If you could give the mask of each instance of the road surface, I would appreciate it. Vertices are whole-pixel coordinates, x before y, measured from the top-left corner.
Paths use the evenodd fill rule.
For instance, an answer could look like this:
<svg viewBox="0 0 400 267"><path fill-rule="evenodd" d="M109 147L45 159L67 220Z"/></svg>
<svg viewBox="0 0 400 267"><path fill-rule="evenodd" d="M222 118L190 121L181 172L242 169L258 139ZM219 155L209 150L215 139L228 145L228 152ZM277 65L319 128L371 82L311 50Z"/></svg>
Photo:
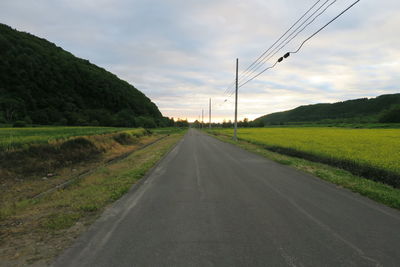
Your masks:
<svg viewBox="0 0 400 267"><path fill-rule="evenodd" d="M281 165L191 129L175 148L170 152L140 185L135 187L108 210L101 217L75 244L58 258L53 266L342 266L400 266L400 212L383 206L363 197L286 166Z"/></svg>

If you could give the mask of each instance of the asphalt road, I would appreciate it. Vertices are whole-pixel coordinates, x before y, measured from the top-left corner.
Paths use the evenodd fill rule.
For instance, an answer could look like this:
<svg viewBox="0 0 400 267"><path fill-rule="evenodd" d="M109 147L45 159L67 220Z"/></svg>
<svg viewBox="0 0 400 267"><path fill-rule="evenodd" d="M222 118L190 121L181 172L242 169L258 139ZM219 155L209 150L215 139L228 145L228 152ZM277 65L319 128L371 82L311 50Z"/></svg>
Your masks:
<svg viewBox="0 0 400 267"><path fill-rule="evenodd" d="M107 211L102 216L75 244L57 259L54 266L289 266L400 266L400 212L383 206L365 198L288 167L273 162L229 144L221 142L196 130L191 130L144 180L140 186L136 186Z"/></svg>

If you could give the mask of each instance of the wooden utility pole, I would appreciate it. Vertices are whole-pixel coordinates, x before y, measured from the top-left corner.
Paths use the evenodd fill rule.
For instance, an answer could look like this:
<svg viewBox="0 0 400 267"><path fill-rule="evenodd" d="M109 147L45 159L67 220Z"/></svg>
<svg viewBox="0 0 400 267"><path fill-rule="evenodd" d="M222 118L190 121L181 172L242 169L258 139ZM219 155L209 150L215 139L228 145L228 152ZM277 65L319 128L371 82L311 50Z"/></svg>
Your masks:
<svg viewBox="0 0 400 267"><path fill-rule="evenodd" d="M202 109L202 117L201 124L201 128L203 128L204 120L204 109Z"/></svg>
<svg viewBox="0 0 400 267"><path fill-rule="evenodd" d="M237 114L238 96L238 68L239 60L237 57L236 62L236 71L235 90L235 110L234 127L234 133L233 140L237 141Z"/></svg>
<svg viewBox="0 0 400 267"><path fill-rule="evenodd" d="M209 128L211 128L211 97L209 100Z"/></svg>

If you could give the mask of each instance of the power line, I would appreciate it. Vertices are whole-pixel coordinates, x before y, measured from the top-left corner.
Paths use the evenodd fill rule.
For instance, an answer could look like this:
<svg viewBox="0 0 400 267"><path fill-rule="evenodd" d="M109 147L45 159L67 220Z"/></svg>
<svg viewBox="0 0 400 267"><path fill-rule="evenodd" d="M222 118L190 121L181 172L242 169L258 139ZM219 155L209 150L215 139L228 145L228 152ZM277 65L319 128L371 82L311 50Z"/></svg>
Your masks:
<svg viewBox="0 0 400 267"><path fill-rule="evenodd" d="M295 38L302 32L312 23L320 16L324 13L325 13L327 9L333 5L336 1L337 0L335 0L330 4L315 17L299 31L291 38L277 50L269 57L265 60L268 61L270 59L286 46Z"/></svg>
<svg viewBox="0 0 400 267"><path fill-rule="evenodd" d="M225 89L224 94L225 94L229 91L230 91L231 88L235 85L235 81L234 81Z"/></svg>
<svg viewBox="0 0 400 267"><path fill-rule="evenodd" d="M241 88L243 86L256 78L266 71L273 68L277 65L278 61L277 61L271 66L266 68L259 73L248 80L240 85L239 84L239 88Z"/></svg>
<svg viewBox="0 0 400 267"><path fill-rule="evenodd" d="M246 72L256 64L267 52L273 48L275 44L276 44L288 33L314 8L317 4L323 0L317 0L298 20L283 34L279 37L277 41L274 43L265 51L251 64L243 71L242 71L240 75L242 76L239 80L243 80L243 76L241 75L246 75ZM225 90L223 94L229 94L228 98L229 97L233 94L234 90L235 81L233 81ZM322 5L325 5L328 0Z"/></svg>
<svg viewBox="0 0 400 267"><path fill-rule="evenodd" d="M308 41L320 32L330 24L337 19L346 12L354 6L359 2L361 1L359 0L357 0L349 6L339 14L314 33L302 42L298 49L292 52L289 52L289 54L293 54L299 52L300 50L307 41Z"/></svg>
<svg viewBox="0 0 400 267"><path fill-rule="evenodd" d="M321 12L314 17L314 15L324 7L330 0L327 0L320 6L309 16L292 32L274 48L268 54L265 52L260 61L247 71L247 74L241 77L241 81L248 77L262 67L271 57L277 53L277 48L278 48L283 44L284 44L290 37L291 39L285 44L287 44L296 37L291 38L294 34L297 34L294 36L296 36L302 31L310 25L315 19L321 15L332 5L337 1L335 0L330 4ZM306 25L300 31L299 33L299 30L305 23ZM306 24L311 18L313 20L307 24ZM276 41L272 47L268 50L270 50L277 42Z"/></svg>
<svg viewBox="0 0 400 267"><path fill-rule="evenodd" d="M275 48L265 60L266 61L270 60L273 56L274 56L286 46L295 38L302 32L321 15L326 12L326 10L336 2L336 0L335 0L331 3L309 22L299 31L293 36L285 43L280 47L279 46ZM241 87L249 82L253 80L261 74L270 69L274 67L275 67L276 64L275 63L273 67L268 67L256 75L240 85L239 87ZM302 26L301 24L300 28Z"/></svg>
<svg viewBox="0 0 400 267"><path fill-rule="evenodd" d="M259 60L277 43L292 29L293 29L295 25L296 25L318 4L321 0L318 0L293 24L284 34L280 36L278 40L276 41L265 51L252 63L241 73L241 75L247 71Z"/></svg>
<svg viewBox="0 0 400 267"><path fill-rule="evenodd" d="M239 88L250 82L268 70L272 69L273 68L285 58L289 57L291 53L292 54L298 53L304 45L307 42L315 36L329 25L336 20L354 6L359 2L362 0L357 0L350 5L336 16L323 26L303 41L300 46L296 50L291 52L287 52L284 56L279 58L274 64L266 68L243 83L239 85ZM304 27L293 37L276 51L272 56L273 56L282 49L292 40L299 34L318 17L328 9L332 4L336 2L336 0L333 2L320 13L311 21ZM232 96L235 91L234 90L230 90L229 86L226 91L226 92L230 92L229 96L225 99L223 103L226 103L231 96ZM318 5L318 0L314 5L313 8L317 3ZM270 59L269 57L268 60Z"/></svg>
<svg viewBox="0 0 400 267"><path fill-rule="evenodd" d="M354 6L359 2L362 0L358 0L354 2L340 13L323 26L307 38L302 42L298 49L292 52L287 52L284 56L280 58L271 66L263 70L245 82L240 85L239 84L239 88L243 86L256 78L266 71L273 68L285 58L289 57L290 55L291 54L298 53L305 43L311 39L320 32L346 12ZM286 44L285 45L281 47L278 51L282 49Z"/></svg>

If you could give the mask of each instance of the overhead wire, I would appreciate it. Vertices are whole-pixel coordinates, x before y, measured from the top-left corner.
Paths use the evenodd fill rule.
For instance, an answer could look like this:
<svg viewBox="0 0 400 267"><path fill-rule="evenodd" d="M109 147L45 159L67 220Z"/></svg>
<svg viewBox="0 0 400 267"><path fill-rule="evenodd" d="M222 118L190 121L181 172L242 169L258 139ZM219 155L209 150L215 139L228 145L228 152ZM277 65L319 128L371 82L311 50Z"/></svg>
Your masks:
<svg viewBox="0 0 400 267"><path fill-rule="evenodd" d="M336 1L337 0L335 0L330 4L316 16L300 30L278 49L265 60L267 61L277 54L280 51L286 46L295 38L301 33L312 23L319 17L324 13L325 13L327 9L333 5Z"/></svg>
<svg viewBox="0 0 400 267"><path fill-rule="evenodd" d="M330 24L336 20L337 19L354 6L359 2L362 0L358 0L354 2L340 13L332 19L322 27L315 32L303 41L299 47L298 48L298 49L292 52L287 52L291 54L298 53L300 50L304 45L307 42L324 29Z"/></svg>
<svg viewBox="0 0 400 267"><path fill-rule="evenodd" d="M296 24L299 23L312 9L322 0L319 0L315 2L302 16L283 34L265 51L252 63L243 71L242 71L241 75L248 70L259 60L277 43L292 29L293 29Z"/></svg>
<svg viewBox="0 0 400 267"><path fill-rule="evenodd" d="M254 73L259 69L271 58L271 54L276 54L276 50L290 38L290 41L289 42L295 38L292 38L291 37L295 34L298 35L298 32L303 30L309 26L315 19L321 15L331 6L337 1L335 0L326 7L323 11L318 14L316 13L318 12L327 4L328 4L330 0L327 0L320 6L309 16L292 32L282 40L276 47L275 44L279 42L275 42L273 46L269 49L269 53L264 53L264 54L261 58L261 60L248 70L246 74L242 74L244 75L239 79L239 82L249 77L253 73ZM305 24L307 25L303 27L303 29L299 29ZM274 47L272 50L270 49L273 47ZM311 20L311 22L308 21ZM314 15L317 14L316 16Z"/></svg>
<svg viewBox="0 0 400 267"><path fill-rule="evenodd" d="M290 31L310 12L318 3L322 1L323 0L317 0L298 20L283 34L265 51L252 63L243 71L241 72L240 76L244 75L253 65L257 63L257 61L261 59L270 49L272 49L275 44L276 44ZM235 81L233 81L225 90L223 94L233 95L231 91L234 90ZM242 78L238 79L241 80ZM226 102L226 101L227 100L223 101Z"/></svg>
<svg viewBox="0 0 400 267"><path fill-rule="evenodd" d="M266 71L273 68L277 65L278 61L278 60L271 66L266 68L259 73L254 76L245 82L238 86L238 88L241 88L243 86L256 78Z"/></svg>
<svg viewBox="0 0 400 267"><path fill-rule="evenodd" d="M281 46L276 47L271 53L265 60L266 61L270 60L273 56L274 56L285 47L295 38L302 32L312 23L320 16L324 13L325 13L327 9L333 5L336 1L337 0L335 0L332 2L327 6L318 14L301 29L293 36L288 40L284 40L287 42ZM240 85L239 84L239 88L246 84L250 81L259 76L260 74L265 72L266 70L271 69L271 67L267 67L267 68L261 71L261 73L257 74L256 75Z"/></svg>
<svg viewBox="0 0 400 267"><path fill-rule="evenodd" d="M303 41L300 45L295 51L287 52L284 56L279 58L274 64L264 69L260 72L249 79L245 82L240 84L238 87L241 88L246 84L250 82L265 72L273 68L285 58L289 57L291 53L292 54L298 53L302 48L304 44L314 37L329 25L336 20L354 6L362 0L357 0L350 5L324 25L316 31ZM299 31L289 40L285 39L283 42L287 41L270 57L268 57L268 60L281 50L303 31L317 18L321 15L331 6L337 1L335 0L331 3L321 12L310 21ZM276 42L265 52L244 71L249 69L257 61L271 49L279 40L283 38L289 30L285 34L280 37L277 42ZM226 89L225 92L230 92L229 96L224 100L224 103L228 101L228 97L229 99L236 90L229 90L232 86L232 85ZM302 17L303 18L311 9L321 1L317 1ZM302 19L300 19L289 29L291 29ZM305 24L304 23L298 27L298 28ZM327 3L325 2L322 6L323 6ZM234 80L233 86L235 82ZM316 12L312 13L315 14ZM318 8L317 13L319 9Z"/></svg>
<svg viewBox="0 0 400 267"><path fill-rule="evenodd" d="M298 53L304 45L307 42L315 36L333 22L358 3L362 0L357 0L350 5L336 16L315 32L303 41L299 47L294 51L290 52L288 52L282 57L277 60L274 65L271 66L265 69L251 78L245 82L239 85L239 88L243 86L256 78L266 71L273 68L280 62L285 58L289 57L291 53L292 54ZM280 51L285 45L278 50Z"/></svg>

